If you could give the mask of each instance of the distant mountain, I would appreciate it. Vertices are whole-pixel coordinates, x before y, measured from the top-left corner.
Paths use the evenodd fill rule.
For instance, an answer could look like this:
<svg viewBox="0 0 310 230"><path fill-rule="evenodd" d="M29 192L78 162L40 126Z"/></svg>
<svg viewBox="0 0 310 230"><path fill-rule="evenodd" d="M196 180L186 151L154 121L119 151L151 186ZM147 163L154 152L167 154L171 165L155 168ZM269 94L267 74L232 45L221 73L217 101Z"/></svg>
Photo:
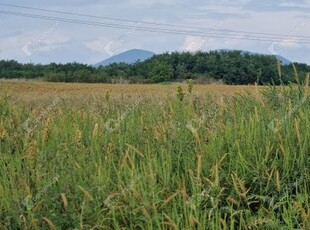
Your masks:
<svg viewBox="0 0 310 230"><path fill-rule="evenodd" d="M287 59L282 56L278 55L273 55L277 57L279 57L277 58L281 61L282 65L289 65L293 63L291 61ZM255 55L259 53L248 52L250 51L244 51L244 53L247 53Z"/></svg>
<svg viewBox="0 0 310 230"><path fill-rule="evenodd" d="M281 62L283 66L284 65L288 65L292 64L292 61L291 61L287 59L282 56L278 55L279 56L275 55L273 56L277 56ZM257 53L248 51L242 51L243 54L257 55L258 54L260 55L260 53ZM223 51L233 51L235 50L229 49L220 49ZM264 55L272 55L270 54L261 54Z"/></svg>
<svg viewBox="0 0 310 230"><path fill-rule="evenodd" d="M289 60L279 55L278 56L279 60L281 61L283 65L289 65L293 63Z"/></svg>
<svg viewBox="0 0 310 230"><path fill-rule="evenodd" d="M133 63L137 61L141 61L141 62L154 56L156 54L154 53L149 51L138 49L134 49L127 51L111 57L99 63L95 64L95 67L102 66L106 66L113 63L122 63L120 62L129 63L127 64Z"/></svg>

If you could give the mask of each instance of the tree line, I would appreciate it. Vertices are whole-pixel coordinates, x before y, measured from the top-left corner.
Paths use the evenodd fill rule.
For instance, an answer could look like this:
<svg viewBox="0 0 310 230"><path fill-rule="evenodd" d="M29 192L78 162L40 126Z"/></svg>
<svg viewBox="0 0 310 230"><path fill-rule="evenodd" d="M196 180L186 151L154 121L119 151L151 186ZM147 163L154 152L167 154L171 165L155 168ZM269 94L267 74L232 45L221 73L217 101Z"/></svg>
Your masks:
<svg viewBox="0 0 310 230"><path fill-rule="evenodd" d="M22 64L12 60L4 60L0 61L0 78L4 78L8 79L17 78L33 79L40 78L52 82L74 82L97 83L109 83L122 81L126 81L132 83L157 83L183 81L188 79L192 79L198 82L219 81L229 84L266 84L271 83L275 84L295 82L296 68L302 81L310 70L310 66L306 64L297 63L286 65L281 65L281 72L279 68L277 57L268 55L253 54L241 51L211 51L209 52L198 52L194 53L188 52L175 52L156 55L146 61L129 64L123 63L114 63L107 66L96 67L78 63L59 64L53 63L47 65L35 64Z"/></svg>

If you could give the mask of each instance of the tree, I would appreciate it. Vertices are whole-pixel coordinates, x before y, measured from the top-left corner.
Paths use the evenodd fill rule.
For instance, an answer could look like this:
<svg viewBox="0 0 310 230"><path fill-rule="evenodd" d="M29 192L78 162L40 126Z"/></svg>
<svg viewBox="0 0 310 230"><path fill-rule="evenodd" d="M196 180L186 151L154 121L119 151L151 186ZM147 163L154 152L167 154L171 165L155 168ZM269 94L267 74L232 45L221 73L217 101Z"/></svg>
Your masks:
<svg viewBox="0 0 310 230"><path fill-rule="evenodd" d="M173 67L170 65L164 62L161 62L157 60L153 64L150 70L150 74L151 78L155 83L171 81L173 77L174 73Z"/></svg>
<svg viewBox="0 0 310 230"><path fill-rule="evenodd" d="M185 66L181 64L178 64L176 68L175 75L175 79L186 79L190 77L190 75Z"/></svg>
<svg viewBox="0 0 310 230"><path fill-rule="evenodd" d="M257 82L259 84L274 83L276 84L293 82L304 82L307 74L310 72L310 66L306 64L296 63L289 65L282 65L282 76L280 81L277 71L277 60L275 56L262 55L239 51L221 51L201 52L196 53L184 52L176 52L157 55L143 62L138 62L130 64L122 63L115 63L107 66L95 67L78 63L72 63L60 64L52 63L48 65L32 64L22 64L12 60L4 60L0 61L0 78L40 78L45 77L45 80L59 82L109 82L116 78L128 79L130 81L136 83L140 82L147 83L161 82L192 78L193 76L201 78L211 77L215 79L222 80L228 84L253 84ZM296 75L295 66L298 71L298 78L294 76Z"/></svg>

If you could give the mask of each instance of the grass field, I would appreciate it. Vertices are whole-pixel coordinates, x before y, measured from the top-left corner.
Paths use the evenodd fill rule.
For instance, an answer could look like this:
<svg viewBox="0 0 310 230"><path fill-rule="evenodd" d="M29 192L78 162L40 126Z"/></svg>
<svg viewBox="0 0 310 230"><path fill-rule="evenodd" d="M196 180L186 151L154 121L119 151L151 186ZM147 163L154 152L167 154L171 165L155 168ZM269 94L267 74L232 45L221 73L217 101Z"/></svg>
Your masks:
<svg viewBox="0 0 310 230"><path fill-rule="evenodd" d="M102 84L86 84L78 83L74 84L58 83L52 83L29 81L19 81L1 80L0 78L0 92L6 92L13 96L16 96L25 102L34 100L35 101L47 99L49 100L51 96L59 96L66 99L73 98L89 98L94 96L99 97L103 96L108 93L115 98L124 97L135 97L147 94L150 97L162 98L168 95L174 95L178 84L146 85L134 85ZM225 85L195 85L195 94L198 96L204 96L210 94L217 94L221 96L226 95L233 95L237 93L250 92L256 92L256 91L264 88L265 87L245 86L235 86L233 87ZM186 84L183 89L186 91Z"/></svg>
<svg viewBox="0 0 310 230"><path fill-rule="evenodd" d="M188 92L188 86L184 84L178 92L178 85L119 85L57 84L38 82L22 82L0 81L0 229L310 229L310 223L310 101L305 87L268 87L215 85L203 86L194 85L192 94Z"/></svg>

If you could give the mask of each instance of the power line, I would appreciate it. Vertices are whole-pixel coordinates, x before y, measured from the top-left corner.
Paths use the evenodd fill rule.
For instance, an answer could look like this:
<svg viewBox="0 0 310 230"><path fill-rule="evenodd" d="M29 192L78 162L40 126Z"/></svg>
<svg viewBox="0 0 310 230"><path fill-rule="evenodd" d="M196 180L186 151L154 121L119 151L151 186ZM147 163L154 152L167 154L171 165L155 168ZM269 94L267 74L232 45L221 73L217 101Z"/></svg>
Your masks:
<svg viewBox="0 0 310 230"><path fill-rule="evenodd" d="M282 38L272 37L262 37L251 35L244 35L248 37L243 37L239 35L230 35L214 34L208 33L210 34L203 33L199 31L174 30L170 29L159 28L145 27L141 26L141 27L137 26L134 28L130 25L105 23L90 21L86 21L75 19L59 17L47 16L43 15L31 14L17 12L0 10L0 14L5 14L15 16L19 16L23 17L40 19L58 21L78 24L112 28L121 29L131 29L148 32L157 33L174 34L179 35L183 35L204 36L210 38L214 37L219 38L226 38L240 40L249 40L267 42L277 42ZM294 41L301 43L310 43L310 39L300 39ZM216 31L214 29L213 33Z"/></svg>
<svg viewBox="0 0 310 230"><path fill-rule="evenodd" d="M118 18L103 16L98 16L87 14L74 13L70 12L56 10L52 10L33 7L24 6L12 4L0 3L0 5L5 6L18 8L34 10L47 12L52 13L63 14L75 16L79 16L92 18L110 20L119 21L129 23L135 23L138 21L136 20L122 19ZM234 30L220 29L221 28L215 30L218 31L230 33L241 33L247 36L249 36L246 34L255 35L262 35L270 37L276 37L287 38L288 36L289 35L273 33L249 32L251 31ZM162 26L169 27L183 28L192 29L196 29L206 31L214 30L216 29L209 28L197 27L182 25L163 23L147 22L143 21L143 24ZM310 39L310 37L304 36L299 36L295 35L290 37L299 38Z"/></svg>
<svg viewBox="0 0 310 230"><path fill-rule="evenodd" d="M133 27L129 25L114 24L110 24L91 21L85 21L74 19L58 17L46 16L43 15L29 14L22 13L9 11L0 11L0 14L6 14L14 16L20 16L24 17L40 19L57 21L73 23L78 24L95 26L106 27L121 29L133 29ZM195 32L189 33L189 31L182 31L172 30L157 28L152 28L138 27L134 29L137 30L158 33L165 33L183 35L207 36L208 36L208 34ZM268 41L269 42L275 41L279 41L278 38L273 38L273 39L261 37L246 37L246 38L234 35L234 36L229 35L209 34L210 37L224 38L228 38L242 40ZM303 40L298 42L302 43L309 43L310 41L308 40Z"/></svg>

